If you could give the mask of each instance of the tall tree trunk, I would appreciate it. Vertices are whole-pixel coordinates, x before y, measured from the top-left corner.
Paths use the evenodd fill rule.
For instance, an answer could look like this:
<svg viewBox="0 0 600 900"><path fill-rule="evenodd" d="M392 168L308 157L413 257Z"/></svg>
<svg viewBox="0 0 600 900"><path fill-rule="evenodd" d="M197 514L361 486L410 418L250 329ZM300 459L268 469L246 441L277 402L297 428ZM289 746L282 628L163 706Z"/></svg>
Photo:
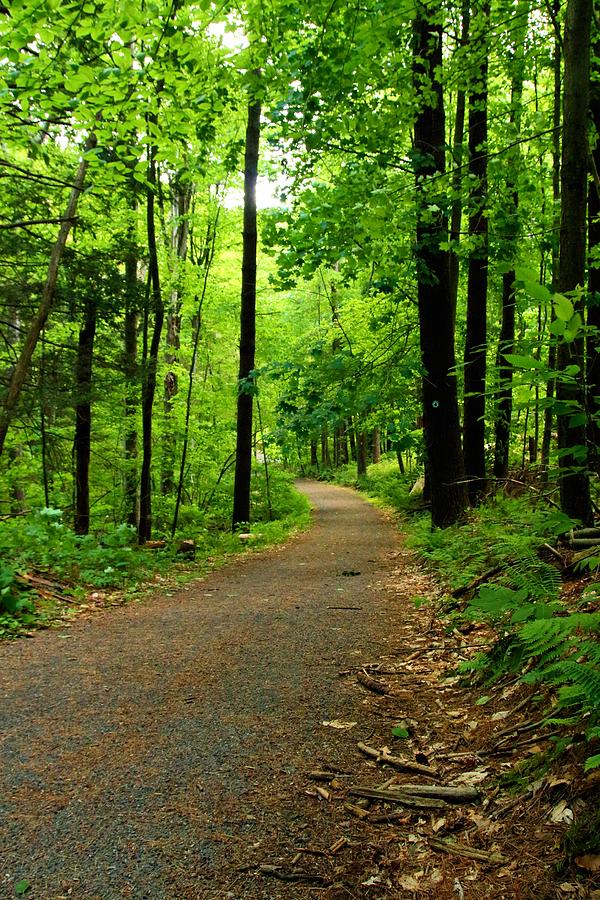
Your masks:
<svg viewBox="0 0 600 900"><path fill-rule="evenodd" d="M458 250L460 240L462 221L462 192L464 147L463 149L466 103L466 92L463 86L457 89L454 132L453 137L453 160L454 168L452 176L452 186L453 196L451 209L450 228L449 279L454 316L456 320L456 311L458 292L460 268ZM469 0L463 3L461 16L462 20L459 46L465 52L469 40L470 18L470 11Z"/></svg>
<svg viewBox="0 0 600 900"><path fill-rule="evenodd" d="M562 294L585 284L587 171L588 152L587 129L588 123L592 0L569 0L566 13L564 47L565 60L563 114L563 145L561 183L562 206L561 211L559 288ZM585 402L582 379L567 379L559 374L557 381L558 433L561 509L567 515L589 526L593 520L587 464L586 429L581 417ZM558 348L557 367L561 374L569 365L576 364L582 374L584 370L583 338L578 337L573 341L560 340ZM576 300L575 307L582 314L584 305L582 300Z"/></svg>
<svg viewBox="0 0 600 900"><path fill-rule="evenodd" d="M151 148L149 169L146 212L149 259L149 275L154 316L154 326L146 363L146 368L142 391L142 462L140 480L140 508L138 528L138 539L141 544L150 539L152 527L152 486L151 482L153 405L157 379L158 359L164 316L164 308L161 289L156 238L155 213L155 195L157 184L157 178L154 148ZM152 119L156 126L157 116L153 115Z"/></svg>
<svg viewBox="0 0 600 900"><path fill-rule="evenodd" d="M598 178L600 171L600 76L596 63L590 88L590 112L596 135L596 140L591 157L593 172L588 191L588 243L590 259L588 282L589 295L587 320L588 330L586 353L587 396L589 409L588 437L593 467L596 473L600 473L600 259L597 254L600 250L600 196ZM596 40L591 58L596 61L600 59L600 40Z"/></svg>
<svg viewBox="0 0 600 900"><path fill-rule="evenodd" d="M561 154L560 149L561 130L562 68L562 56L560 36L557 32L554 39L553 76L553 126L552 149L552 191L554 212L553 221L553 235L559 235L560 231ZM547 383L540 465L543 483L547 481L554 414L555 379L551 378ZM555 238L552 243L552 292L558 291L560 263L560 254L559 241ZM551 339L548 354L548 369L553 372L556 367L556 342ZM560 0L554 0L553 9L556 22L560 6Z"/></svg>
<svg viewBox="0 0 600 900"><path fill-rule="evenodd" d="M53 305L59 269L68 236L74 221L80 196L83 191L88 164L86 153L96 145L96 135L91 133L84 147L84 154L75 177L65 215L52 251L45 283L43 288L39 307L31 323L18 359L12 373L0 418L0 456L2 453L7 433L14 415L19 398L27 377L31 361L41 332L46 322Z"/></svg>
<svg viewBox="0 0 600 900"><path fill-rule="evenodd" d="M310 464L311 468L318 470L317 442L315 439L310 439Z"/></svg>
<svg viewBox="0 0 600 900"><path fill-rule="evenodd" d="M138 260L135 246L134 227L130 231L130 245L125 260L126 299L124 329L123 368L125 379L125 392L124 405L125 427L124 452L125 456L124 495L127 524L138 527L137 474L136 467L138 451L137 414L138 402L138 378L137 347L138 309ZM134 203L131 211L135 214L136 205Z"/></svg>
<svg viewBox="0 0 600 900"><path fill-rule="evenodd" d="M443 202L435 204L432 193L445 169L445 123L442 86L438 75L442 67L442 26L428 21L426 5L419 2L413 26L414 37L413 81L418 103L414 132L414 147L413 166L415 175L417 208L416 245L421 356L425 373L422 384L424 437L430 469L432 520L434 526L446 527L457 521L464 512L466 504L455 369L454 338L454 319L449 277L448 252L439 248L448 239L448 224ZM432 212L432 205L438 209Z"/></svg>
<svg viewBox="0 0 600 900"><path fill-rule="evenodd" d="M356 461L357 453L354 423L351 417L346 424L346 429L348 436L350 448L350 459L348 460Z"/></svg>
<svg viewBox="0 0 600 900"><path fill-rule="evenodd" d="M464 359L464 413L463 432L465 473L468 479L468 493L471 504L479 503L485 490L486 467L485 454L485 408L487 327L488 220L484 210L487 202L488 72L487 56L489 21L489 0L479 0L476 5L477 16L471 27L477 30L471 41L477 64L476 82L469 94L469 174L471 182L469 232L473 247L469 258L466 335Z"/></svg>
<svg viewBox="0 0 600 900"><path fill-rule="evenodd" d="M237 412L236 457L232 525L234 529L239 525L250 520L250 500L252 456L253 400L253 386L250 381L255 361L257 244L256 188L258 169L261 105L258 100L248 106L245 151L244 212L241 306L240 319L240 350Z"/></svg>
<svg viewBox="0 0 600 900"><path fill-rule="evenodd" d="M372 460L374 464L379 463L381 458L381 436L380 427L373 428L372 437Z"/></svg>
<svg viewBox="0 0 600 900"><path fill-rule="evenodd" d="M502 285L502 305L500 333L496 361L499 385L497 395L495 425L494 476L499 479L506 478L508 474L513 397L512 392L513 367L504 357L514 352L515 332L515 264L517 252L517 243L520 227L518 219L520 198L517 185L520 160L520 153L517 145L507 162L508 213L505 239L511 269L503 274ZM521 0L515 13L514 50L512 64L510 123L518 140L521 129L521 106L524 76L525 44L529 15L530 0Z"/></svg>
<svg viewBox="0 0 600 900"><path fill-rule="evenodd" d="M174 513L171 528L171 536L175 535L178 523L179 512L182 500L185 471L189 441L190 423L192 407L192 392L202 324L202 313L208 285L208 281L215 253L217 231L220 212L220 206L217 206L214 219L207 227L206 244L200 257L197 261L204 269L202 287L193 323L194 336L193 341L192 356L188 372L188 384L186 400L184 430ZM205 379L208 375L209 367L207 363ZM223 469L217 485L225 473ZM231 454L232 459L235 454Z"/></svg>
<svg viewBox="0 0 600 900"><path fill-rule="evenodd" d="M75 467L75 496L74 529L76 534L84 535L89 533L90 512L89 467L90 467L92 406L91 402L93 354L97 320L97 305L94 299L87 299L84 324L79 333L78 350L76 366L76 381L77 401L75 409L75 436L74 445Z"/></svg>
<svg viewBox="0 0 600 900"><path fill-rule="evenodd" d="M166 324L166 359L169 369L164 380L164 420L161 489L163 494L173 493L175 486L175 464L176 438L172 423L174 401L179 390L178 377L174 367L180 347L181 315L181 302L183 267L187 256L189 228L189 221L188 217L191 199L191 192L189 188L176 187L173 207L173 213L176 221L173 231L172 247L174 258L173 284Z"/></svg>
<svg viewBox="0 0 600 900"><path fill-rule="evenodd" d="M357 434L357 477L361 477L367 475L367 435L364 430L360 430Z"/></svg>
<svg viewBox="0 0 600 900"><path fill-rule="evenodd" d="M331 468L331 459L329 447L329 439L327 426L323 426L321 433L321 463L324 468Z"/></svg>

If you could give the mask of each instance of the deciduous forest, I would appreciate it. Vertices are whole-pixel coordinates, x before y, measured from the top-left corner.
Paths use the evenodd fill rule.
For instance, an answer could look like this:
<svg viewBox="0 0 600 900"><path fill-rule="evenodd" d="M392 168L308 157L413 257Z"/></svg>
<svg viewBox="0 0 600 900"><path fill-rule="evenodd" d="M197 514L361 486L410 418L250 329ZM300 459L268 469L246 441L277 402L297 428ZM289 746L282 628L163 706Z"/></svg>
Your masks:
<svg viewBox="0 0 600 900"><path fill-rule="evenodd" d="M297 474L361 487L400 513L413 547L444 585L443 614L494 629L487 652L462 663L462 675L474 679L521 677L549 697L549 723L580 736L586 770L599 766L600 610L597 590L600 445L600 16L593 0L393 0L291 2L287 0L14 0L0 7L0 177L0 636L13 637L55 620L58 606L89 603L90 591L125 592L158 577L192 577L208 560L280 540L308 520L308 502L293 489ZM565 601L563 580L578 585Z"/></svg>

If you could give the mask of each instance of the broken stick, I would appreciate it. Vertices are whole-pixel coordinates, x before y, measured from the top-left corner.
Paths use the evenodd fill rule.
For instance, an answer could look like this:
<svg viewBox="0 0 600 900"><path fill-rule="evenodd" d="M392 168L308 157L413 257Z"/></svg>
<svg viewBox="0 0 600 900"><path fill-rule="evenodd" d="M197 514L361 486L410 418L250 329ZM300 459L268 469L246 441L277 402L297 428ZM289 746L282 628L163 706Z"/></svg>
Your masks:
<svg viewBox="0 0 600 900"><path fill-rule="evenodd" d="M370 747L362 742L358 742L357 747L361 752L382 764L386 763L402 770L412 772L436 779L440 777L434 768L382 752Z"/></svg>

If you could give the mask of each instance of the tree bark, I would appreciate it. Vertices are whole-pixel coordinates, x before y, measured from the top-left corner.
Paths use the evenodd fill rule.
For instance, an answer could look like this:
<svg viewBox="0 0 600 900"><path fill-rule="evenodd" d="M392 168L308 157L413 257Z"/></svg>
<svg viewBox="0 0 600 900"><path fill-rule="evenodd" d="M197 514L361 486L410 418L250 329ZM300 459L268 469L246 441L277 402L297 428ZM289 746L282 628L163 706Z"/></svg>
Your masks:
<svg viewBox="0 0 600 900"><path fill-rule="evenodd" d="M445 171L445 123L442 87L437 74L442 68L442 26L428 21L425 5L419 2L413 26L414 43L413 82L418 103L414 132L413 166L415 175L417 208L416 251L421 354L425 374L422 387L424 436L430 471L432 522L434 526L445 527L454 523L463 515L466 505L455 370L454 335L454 318L449 275L448 252L439 248L448 239L448 224L443 202L434 204L428 185L439 184L439 178ZM431 204L438 206L438 211L431 211Z"/></svg>
<svg viewBox="0 0 600 900"><path fill-rule="evenodd" d="M149 350L146 361L146 368L142 391L142 462L140 480L140 508L138 528L138 539L141 544L150 539L152 528L152 490L151 477L152 455L153 405L156 387L159 349L164 318L164 308L161 289L156 238L155 215L155 193L157 185L156 163L154 156L154 148L151 148L149 169L146 212L149 259L149 274L154 315L154 326ZM158 116L153 115L155 125Z"/></svg>
<svg viewBox="0 0 600 900"><path fill-rule="evenodd" d="M189 223L188 217L191 199L191 192L189 188L184 188L177 186L175 190L175 197L172 210L177 222L173 230L172 248L174 255L173 283L166 325L166 359L169 369L164 378L164 419L161 488L163 494L171 494L175 489L175 466L176 438L172 423L174 402L179 390L178 377L174 367L180 349L182 268L186 260L188 247Z"/></svg>
<svg viewBox="0 0 600 900"><path fill-rule="evenodd" d="M588 406L588 437L591 454L591 462L596 473L600 475L600 259L598 255L600 248L600 196L596 177L600 170L600 83L598 79L599 74L597 68L590 87L590 115L596 134L596 141L591 154L591 162L594 172L589 184L588 195L588 244L590 260L588 278L588 289L589 293L587 318L588 334L586 353L586 371ZM600 39L595 44L592 56L594 60L600 59Z"/></svg>
<svg viewBox="0 0 600 900"><path fill-rule="evenodd" d="M454 169L452 177L452 184L453 196L451 209L450 226L449 279L454 318L456 320L456 311L460 270L458 250L460 239L462 220L462 201L463 163L464 150L463 146L466 106L466 90L462 87L457 90L454 132L453 137L453 157ZM459 47L464 50L468 47L470 23L470 8L468 0L463 4L462 15L462 23Z"/></svg>
<svg viewBox="0 0 600 900"><path fill-rule="evenodd" d="M512 389L513 367L505 358L505 354L514 354L515 330L515 291L513 285L516 277L514 269L517 243L520 227L518 218L520 197L517 187L520 153L517 145L509 158L507 165L507 185L508 193L505 237L508 259L511 269L503 274L501 323L496 362L499 383L496 402L494 463L493 468L495 478L506 478L508 474L513 398ZM521 0L516 11L517 24L514 36L514 53L512 62L510 123L518 139L521 131L521 107L524 77L525 41L529 16L529 0Z"/></svg>
<svg viewBox="0 0 600 900"><path fill-rule="evenodd" d="M553 232L560 235L560 221L561 161L560 144L562 84L562 51L558 32L554 40L553 72L553 126L552 149L552 194L555 213L553 219ZM547 383L540 465L542 481L547 483L554 414L555 379L551 378ZM552 244L552 289L554 293L558 289L560 262L559 242L555 239ZM551 340L548 355L548 370L554 371L556 364L556 341ZM560 7L560 0L554 0L553 11L556 20ZM554 317L553 309L550 318Z"/></svg>
<svg viewBox="0 0 600 900"><path fill-rule="evenodd" d="M76 369L76 381L77 401L75 409L75 436L74 445L75 467L75 495L74 528L76 534L85 535L89 533L90 515L90 500L89 477L91 446L91 438L92 406L91 402L93 354L97 320L97 303L91 298L86 302L85 319L79 335Z"/></svg>
<svg viewBox="0 0 600 900"><path fill-rule="evenodd" d="M125 379L124 413L125 419L125 435L124 444L125 462L124 495L127 523L137 529L138 523L137 481L136 467L138 452L137 414L138 402L137 330L138 326L138 262L134 239L134 230L132 226L129 237L131 242L125 260L126 299L124 329L123 368ZM131 211L135 214L136 207L134 203Z"/></svg>
<svg viewBox="0 0 600 900"><path fill-rule="evenodd" d="M236 457L232 523L233 529L250 520L250 499L252 460L253 396L254 385L251 381L255 363L257 239L256 188L258 169L261 105L258 100L249 105L248 110L245 147L244 215L241 306L240 319L240 349L237 412Z"/></svg>
<svg viewBox="0 0 600 900"><path fill-rule="evenodd" d="M12 421L20 395L28 374L31 361L41 332L46 322L53 305L60 263L63 255L69 233L74 221L80 196L83 190L88 164L85 154L96 145L96 136L92 132L86 142L83 156L76 174L64 218L51 254L48 270L38 310L31 323L18 359L11 376L0 420L0 455L2 454L8 430Z"/></svg>
<svg viewBox="0 0 600 900"><path fill-rule="evenodd" d="M587 131L589 102L590 54L590 36L593 0L569 0L565 22L564 53L563 144L561 180L562 206L561 210L559 291L565 293L584 286L586 257L586 216L588 153ZM561 508L564 513L588 526L593 520L587 464L586 430L582 415L585 405L582 375L571 380L559 375L557 382L559 467ZM584 372L583 337L578 337L572 341L560 340L557 355L557 368L560 373L569 365L576 364ZM583 313L583 299L575 300L576 311Z"/></svg>
<svg viewBox="0 0 600 900"><path fill-rule="evenodd" d="M473 247L469 258L468 273L466 334L464 358L464 414L463 429L464 463L470 501L473 506L481 501L486 485L485 436L485 407L487 328L488 245L488 220L484 210L487 202L488 78L488 61L489 2L482 0L477 5L476 33L471 40L471 48L478 62L476 80L469 94L469 173L471 186L470 199L469 233Z"/></svg>

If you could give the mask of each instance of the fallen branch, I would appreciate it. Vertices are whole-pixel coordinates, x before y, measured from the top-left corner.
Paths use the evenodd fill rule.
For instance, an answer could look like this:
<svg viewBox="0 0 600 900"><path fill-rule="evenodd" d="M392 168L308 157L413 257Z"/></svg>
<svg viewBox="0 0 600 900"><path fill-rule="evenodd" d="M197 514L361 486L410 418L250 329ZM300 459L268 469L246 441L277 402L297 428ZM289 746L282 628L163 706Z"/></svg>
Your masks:
<svg viewBox="0 0 600 900"><path fill-rule="evenodd" d="M457 843L457 842L440 839L429 838L428 842L432 849L441 850L450 854L465 858L472 859L496 865L502 864L506 862L506 858L499 853L478 850L467 845Z"/></svg>
<svg viewBox="0 0 600 900"><path fill-rule="evenodd" d="M362 820L366 819L369 815L368 810L364 808L354 804L347 802L344 805L344 809L352 815Z"/></svg>
<svg viewBox="0 0 600 900"><path fill-rule="evenodd" d="M348 793L351 795L378 801L396 803L403 806L416 809L446 809L449 805L444 801L400 793L399 791L373 789L364 787L350 788Z"/></svg>
<svg viewBox="0 0 600 900"><path fill-rule="evenodd" d="M378 763L391 765L402 770L412 772L436 779L440 777L436 770L428 766L414 762L376 750L376 749L368 746L362 742L358 742L357 746L360 751L371 758L375 759Z"/></svg>
<svg viewBox="0 0 600 900"><path fill-rule="evenodd" d="M412 784L401 784L396 788L399 792L417 797L432 798L442 799L450 803L475 803L481 801L481 796L478 790L470 785L451 786Z"/></svg>
<svg viewBox="0 0 600 900"><path fill-rule="evenodd" d="M388 693L388 688L380 682L372 678L364 671L357 672L357 680L365 687L369 690L380 695L384 695Z"/></svg>

